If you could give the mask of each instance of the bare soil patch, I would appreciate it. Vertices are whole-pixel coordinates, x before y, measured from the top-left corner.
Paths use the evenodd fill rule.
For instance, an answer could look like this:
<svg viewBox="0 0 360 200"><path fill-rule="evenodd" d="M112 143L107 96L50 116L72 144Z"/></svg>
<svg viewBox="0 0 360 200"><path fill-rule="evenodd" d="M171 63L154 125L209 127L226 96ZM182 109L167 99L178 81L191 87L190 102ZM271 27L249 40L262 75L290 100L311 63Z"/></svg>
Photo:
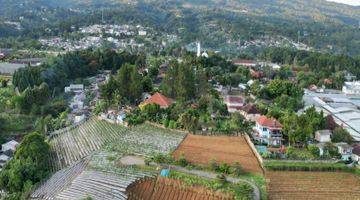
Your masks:
<svg viewBox="0 0 360 200"><path fill-rule="evenodd" d="M286 200L290 199L303 200L313 199L320 200L350 200L360 199L360 177L354 174L341 172L314 172L292 171L266 171L268 198L271 200L278 200L276 199Z"/></svg>
<svg viewBox="0 0 360 200"><path fill-rule="evenodd" d="M185 186L181 181L165 178L158 177L157 179L145 179L140 181L135 184L131 185L127 190L127 195L129 200L136 200L140 199L147 200L171 200L175 199L180 200L189 200L187 199L196 200L232 200L233 198L232 196L208 190L203 187L199 186Z"/></svg>
<svg viewBox="0 0 360 200"><path fill-rule="evenodd" d="M233 164L236 162L240 163L246 172L257 173L262 174L263 172L259 162L255 156L253 152L246 141L244 137L240 136L207 136L191 135L189 134L173 154L177 160L183 153L186 159L186 160L192 163L204 165L208 165L212 160L216 160L217 163L225 162L229 164Z"/></svg>

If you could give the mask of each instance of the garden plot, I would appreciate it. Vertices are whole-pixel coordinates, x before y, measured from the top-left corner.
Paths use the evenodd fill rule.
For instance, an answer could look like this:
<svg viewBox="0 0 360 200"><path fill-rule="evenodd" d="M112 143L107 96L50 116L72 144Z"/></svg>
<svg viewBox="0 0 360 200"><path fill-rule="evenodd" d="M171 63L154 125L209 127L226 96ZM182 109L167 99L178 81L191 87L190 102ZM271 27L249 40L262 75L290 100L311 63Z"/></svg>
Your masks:
<svg viewBox="0 0 360 200"><path fill-rule="evenodd" d="M147 156L152 155L155 153L169 153L175 150L187 134L172 131L167 129L158 128L149 124L142 124L144 125L137 126L130 129L129 131L122 135L121 140L114 142L107 146L106 150L112 152L116 152L121 155L130 155Z"/></svg>
<svg viewBox="0 0 360 200"><path fill-rule="evenodd" d="M267 188L270 200L275 199L289 199L306 200L310 199L325 200L331 200L336 199L340 200L360 199L360 177L354 174L341 172L312 172L290 171L269 171L265 173L268 180Z"/></svg>
<svg viewBox="0 0 360 200"><path fill-rule="evenodd" d="M54 174L45 182L31 194L30 199L54 199L56 195L62 191L68 186L70 185L74 178L81 174L86 167L89 161L88 157L85 159L80 161L70 166L59 171Z"/></svg>
<svg viewBox="0 0 360 200"><path fill-rule="evenodd" d="M151 174L137 170L134 168L123 168L122 173L111 173L91 170L85 171L75 178L71 185L56 196L56 199L69 200L74 200L83 199L89 197L92 199L107 200L120 199L118 200L127 199L126 190L128 186L137 181L146 177L152 176Z"/></svg>
<svg viewBox="0 0 360 200"><path fill-rule="evenodd" d="M141 199L148 200L170 200L174 199L185 200L189 199L194 200L230 200L234 199L233 196L227 195L220 193L216 193L212 191L208 190L203 187L199 186L188 186L184 185L181 181L172 179L163 178L159 178L155 179L144 179L137 182L128 187L127 191L127 195L129 200L137 200Z"/></svg>
<svg viewBox="0 0 360 200"><path fill-rule="evenodd" d="M54 170L61 169L72 164L104 146L104 144L112 142L117 140L121 138L125 133L127 129L124 127L112 124L92 118L92 119L77 127L55 135L49 142L51 146L53 153L54 161Z"/></svg>
<svg viewBox="0 0 360 200"><path fill-rule="evenodd" d="M249 146L244 137L240 136L235 137L223 136L208 136L188 135L184 141L180 145L177 150L173 153L175 158L179 158L181 154L184 154L186 160L192 163L206 165L210 164L211 160L215 160L216 162L220 163L224 162L229 164L233 164L236 162L240 163L245 171L249 172L262 174L263 171L259 162L255 156L254 153Z"/></svg>

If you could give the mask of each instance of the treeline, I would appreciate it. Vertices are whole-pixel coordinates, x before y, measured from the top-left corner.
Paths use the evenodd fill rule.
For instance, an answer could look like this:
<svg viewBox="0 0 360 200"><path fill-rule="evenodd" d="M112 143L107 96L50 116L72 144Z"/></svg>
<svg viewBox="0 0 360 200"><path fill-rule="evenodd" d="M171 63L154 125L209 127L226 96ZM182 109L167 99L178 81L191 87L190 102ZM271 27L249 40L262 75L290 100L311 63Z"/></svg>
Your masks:
<svg viewBox="0 0 360 200"><path fill-rule="evenodd" d="M316 73L318 78L327 78L339 71L347 70L348 71L360 78L360 57L353 57L345 55L339 55L327 54L316 52L302 51L286 48L269 48L263 51L259 58L266 60L273 62L290 65L298 67L303 67L302 70L309 70Z"/></svg>
<svg viewBox="0 0 360 200"><path fill-rule="evenodd" d="M126 52L118 53L110 49L101 49L94 51L90 49L88 50L78 51L72 52L49 59L47 62L37 67L27 67L16 71L13 76L13 84L22 92L27 88L36 86L44 82L48 85L50 89L56 89L61 90L68 84L76 79L83 78L94 75L100 70L110 70L115 71L118 69L125 63L137 64L139 66L144 65L145 61L145 56L140 56Z"/></svg>
<svg viewBox="0 0 360 200"><path fill-rule="evenodd" d="M131 54L127 52L116 52L110 49L106 49L92 50L88 50L72 52L57 57L51 58L45 63L40 66L33 67L29 66L16 71L13 76L13 85L18 88L20 94L11 98L11 108L16 110L19 113L35 116L37 120L35 124L36 129L40 132L45 133L64 127L68 123L66 119L66 115L69 111L66 96L63 92L65 86L71 83L82 83L87 84L85 78L95 75L101 70L107 70L116 71L125 63L129 63L141 67L145 65L145 55L141 55ZM137 94L136 99L141 95L142 89ZM134 70L137 72L137 68Z"/></svg>

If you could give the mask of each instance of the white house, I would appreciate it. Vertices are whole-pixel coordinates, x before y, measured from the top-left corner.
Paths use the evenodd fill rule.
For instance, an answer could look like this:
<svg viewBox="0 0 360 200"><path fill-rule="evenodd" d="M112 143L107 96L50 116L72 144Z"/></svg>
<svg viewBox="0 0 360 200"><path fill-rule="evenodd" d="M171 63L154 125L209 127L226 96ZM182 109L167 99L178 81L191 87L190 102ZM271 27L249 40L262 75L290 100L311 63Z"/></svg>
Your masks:
<svg viewBox="0 0 360 200"><path fill-rule="evenodd" d="M251 121L256 121L256 119L257 119L261 116L260 112L257 108L255 104L248 104L246 105L241 108L240 113L244 116L246 120Z"/></svg>
<svg viewBox="0 0 360 200"><path fill-rule="evenodd" d="M353 147L352 151L351 158L354 162L358 162L359 165L360 163L360 145L357 145Z"/></svg>
<svg viewBox="0 0 360 200"><path fill-rule="evenodd" d="M233 64L239 66L251 67L255 67L259 64L256 61L252 60L240 59L236 59L238 60L233 60Z"/></svg>
<svg viewBox="0 0 360 200"><path fill-rule="evenodd" d="M86 118L85 114L81 114L83 115L76 115L74 118L74 123L77 124L83 122Z"/></svg>
<svg viewBox="0 0 360 200"><path fill-rule="evenodd" d="M349 160L349 159L351 156L352 155L352 151L353 147L352 147L348 144L344 142L340 142L342 143L337 143L334 145L338 148L338 152L341 154L342 160Z"/></svg>
<svg viewBox="0 0 360 200"><path fill-rule="evenodd" d="M315 145L319 148L319 155L322 156L324 155L324 148L326 144L327 143L319 143Z"/></svg>
<svg viewBox="0 0 360 200"><path fill-rule="evenodd" d="M345 82L343 87L342 89L343 93L352 95L355 94L360 94L360 81L355 81L353 82Z"/></svg>
<svg viewBox="0 0 360 200"><path fill-rule="evenodd" d="M147 35L147 31L141 30L139 30L138 33L139 36L146 36Z"/></svg>
<svg viewBox="0 0 360 200"><path fill-rule="evenodd" d="M321 143L331 142L331 137L330 139L331 133L331 131L329 130L320 130L315 132L315 137L316 141L320 142Z"/></svg>
<svg viewBox="0 0 360 200"><path fill-rule="evenodd" d="M2 144L2 150L3 152L10 151L15 152L16 149L19 144L19 143L14 140L12 140L4 144Z"/></svg>
<svg viewBox="0 0 360 200"><path fill-rule="evenodd" d="M1 154L0 157L0 168L4 167L4 166L11 158L8 156L4 154Z"/></svg>
<svg viewBox="0 0 360 200"><path fill-rule="evenodd" d="M244 105L244 101L243 97L240 96L228 95L226 96L225 97L225 103L227 106L228 111L231 113L238 111L242 110L241 109Z"/></svg>
<svg viewBox="0 0 360 200"><path fill-rule="evenodd" d="M66 87L65 87L64 91L65 89L65 93L74 92L80 92L84 90L84 85L82 84L71 84L70 86Z"/></svg>
<svg viewBox="0 0 360 200"><path fill-rule="evenodd" d="M256 119L255 135L255 139L256 139L263 143L274 146L281 145L282 143L282 125L276 119L272 118L268 118L265 116L261 116Z"/></svg>
<svg viewBox="0 0 360 200"><path fill-rule="evenodd" d="M124 123L124 121L126 117L126 113L122 111L123 112L120 112L117 116L117 123L121 123L120 124Z"/></svg>

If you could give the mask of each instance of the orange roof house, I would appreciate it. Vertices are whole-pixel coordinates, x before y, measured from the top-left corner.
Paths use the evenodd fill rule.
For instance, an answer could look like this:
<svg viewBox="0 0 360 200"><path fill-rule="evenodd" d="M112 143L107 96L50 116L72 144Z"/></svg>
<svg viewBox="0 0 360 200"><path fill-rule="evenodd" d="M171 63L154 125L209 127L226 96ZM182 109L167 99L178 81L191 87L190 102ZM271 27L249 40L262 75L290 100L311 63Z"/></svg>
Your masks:
<svg viewBox="0 0 360 200"><path fill-rule="evenodd" d="M162 108L166 108L170 106L173 102L173 100L163 95L158 92L157 92L149 98L144 101L140 106L145 106L153 103L158 105Z"/></svg>
<svg viewBox="0 0 360 200"><path fill-rule="evenodd" d="M274 118L269 118L265 116L260 116L256 121L257 124L263 126L261 127L265 127L271 130L281 130L283 126L281 126L283 125Z"/></svg>
<svg viewBox="0 0 360 200"><path fill-rule="evenodd" d="M255 138L262 143L265 143L271 146L275 146L283 144L282 143L282 135L281 131L283 126L277 120L273 118L269 118L265 116L261 116L256 119L256 123L255 132L256 130Z"/></svg>

